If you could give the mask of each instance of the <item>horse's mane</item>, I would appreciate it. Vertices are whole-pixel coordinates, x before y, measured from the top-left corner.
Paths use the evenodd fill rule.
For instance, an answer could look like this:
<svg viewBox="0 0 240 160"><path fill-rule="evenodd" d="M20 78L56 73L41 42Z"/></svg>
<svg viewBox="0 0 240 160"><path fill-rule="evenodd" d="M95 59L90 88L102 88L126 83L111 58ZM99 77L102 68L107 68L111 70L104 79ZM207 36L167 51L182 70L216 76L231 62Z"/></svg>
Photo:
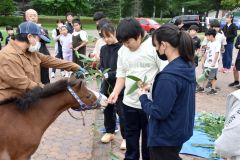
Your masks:
<svg viewBox="0 0 240 160"><path fill-rule="evenodd" d="M48 97L56 94L65 90L67 90L66 89L68 85L72 86L76 84L80 80L75 80L70 82L69 83L67 79L63 79L52 83L50 83L44 86L44 88L39 87L39 86L32 89L23 94L24 95L20 98L10 98L0 102L0 105L11 103L15 104L18 109L22 111L26 111L31 105L32 104L36 102L41 98Z"/></svg>

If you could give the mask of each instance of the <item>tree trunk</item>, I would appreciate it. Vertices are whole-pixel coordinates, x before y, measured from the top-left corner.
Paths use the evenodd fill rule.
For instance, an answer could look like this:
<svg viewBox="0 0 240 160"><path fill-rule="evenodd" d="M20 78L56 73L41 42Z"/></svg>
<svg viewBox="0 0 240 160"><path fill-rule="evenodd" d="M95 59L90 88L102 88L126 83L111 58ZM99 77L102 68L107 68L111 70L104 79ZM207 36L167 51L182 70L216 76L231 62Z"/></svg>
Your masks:
<svg viewBox="0 0 240 160"><path fill-rule="evenodd" d="M215 18L218 18L219 13L219 9L215 11L217 12L216 13Z"/></svg>
<svg viewBox="0 0 240 160"><path fill-rule="evenodd" d="M133 6L133 11L132 15L135 17L137 17L142 14L142 10L141 3L142 5L141 0L135 0L132 2Z"/></svg>
<svg viewBox="0 0 240 160"><path fill-rule="evenodd" d="M162 11L162 10L161 8L160 16L161 22L163 17L162 14L163 16Z"/></svg>
<svg viewBox="0 0 240 160"><path fill-rule="evenodd" d="M218 18L218 16L221 4L221 0L216 0L216 13L215 18Z"/></svg>

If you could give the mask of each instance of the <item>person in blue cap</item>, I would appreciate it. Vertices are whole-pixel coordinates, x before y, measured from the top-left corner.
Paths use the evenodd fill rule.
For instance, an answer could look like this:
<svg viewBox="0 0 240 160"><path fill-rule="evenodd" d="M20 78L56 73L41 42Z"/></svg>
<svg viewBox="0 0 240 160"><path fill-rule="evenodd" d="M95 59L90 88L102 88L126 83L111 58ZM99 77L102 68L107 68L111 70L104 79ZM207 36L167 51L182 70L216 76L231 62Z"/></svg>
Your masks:
<svg viewBox="0 0 240 160"><path fill-rule="evenodd" d="M77 76L78 75L84 74L85 70L78 65L72 62L65 61L51 56L39 53L40 44L40 40L47 42L50 40L41 32L41 28L35 23L28 21L20 24L18 28L18 32L15 37L15 40L10 40L7 46L3 48L0 52L0 68L1 66L0 75L0 101L14 97L20 97L26 90L31 89L37 86L44 86L41 82L40 70L40 66L48 68L53 68L64 69L70 71L77 72Z"/></svg>

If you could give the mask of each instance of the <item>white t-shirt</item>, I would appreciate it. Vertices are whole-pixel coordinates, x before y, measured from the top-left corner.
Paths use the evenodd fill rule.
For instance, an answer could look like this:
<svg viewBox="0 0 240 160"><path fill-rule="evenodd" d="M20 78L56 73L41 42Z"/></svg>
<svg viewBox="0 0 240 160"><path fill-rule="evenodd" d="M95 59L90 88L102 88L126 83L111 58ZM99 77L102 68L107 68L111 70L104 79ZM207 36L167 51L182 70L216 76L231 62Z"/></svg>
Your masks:
<svg viewBox="0 0 240 160"><path fill-rule="evenodd" d="M218 63L220 55L221 45L219 41L216 40L212 42L209 41L207 45L206 54L207 57L204 64L204 67L213 68L218 68ZM215 56L218 52L218 57L214 66L211 65L213 65Z"/></svg>
<svg viewBox="0 0 240 160"><path fill-rule="evenodd" d="M222 46L226 45L227 44L226 39L226 38L223 33L220 33L218 32L215 37L216 40L219 41Z"/></svg>
<svg viewBox="0 0 240 160"><path fill-rule="evenodd" d="M102 39L104 38L99 38L96 43L92 54L94 55L94 59L98 61L100 60L100 51L102 47L102 46L106 45L106 42Z"/></svg>
<svg viewBox="0 0 240 160"><path fill-rule="evenodd" d="M152 44L152 39L149 37L148 39L144 41L136 51L131 51L126 47L124 45L120 48L118 52L117 73L116 77L122 77L126 78L125 81L125 87L123 103L128 106L135 108L141 109L141 105L137 94L137 90L131 94L127 95L127 94L129 90L135 82L127 77L128 75L132 75L137 77L143 80L146 74L147 79L147 83L152 83L157 73L163 69L168 63L167 61L163 61L158 58L155 48Z"/></svg>
<svg viewBox="0 0 240 160"><path fill-rule="evenodd" d="M63 55L64 53L68 53L72 52L72 47L71 49L72 43L72 34L69 34L69 32L66 36L62 35L60 37L60 44L62 45L62 49Z"/></svg>
<svg viewBox="0 0 240 160"><path fill-rule="evenodd" d="M88 36L86 31L82 30L81 30L77 32L75 31L71 34L74 36L80 35L81 40L87 42L88 42Z"/></svg>

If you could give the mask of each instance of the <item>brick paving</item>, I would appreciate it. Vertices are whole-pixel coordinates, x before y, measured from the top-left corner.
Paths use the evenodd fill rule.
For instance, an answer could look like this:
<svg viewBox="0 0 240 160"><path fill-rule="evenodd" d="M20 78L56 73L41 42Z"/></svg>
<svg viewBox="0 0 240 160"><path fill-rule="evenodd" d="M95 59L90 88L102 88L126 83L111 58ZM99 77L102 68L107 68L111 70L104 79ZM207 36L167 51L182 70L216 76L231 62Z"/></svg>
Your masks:
<svg viewBox="0 0 240 160"><path fill-rule="evenodd" d="M36 160L90 160L92 157L93 135L96 111L87 111L85 117L86 125L84 126L82 125L82 121L78 121L69 116L67 112L62 113L52 125L48 128L43 137L40 145L38 149L31 159ZM77 117L80 117L80 113L74 111L70 111Z"/></svg>

